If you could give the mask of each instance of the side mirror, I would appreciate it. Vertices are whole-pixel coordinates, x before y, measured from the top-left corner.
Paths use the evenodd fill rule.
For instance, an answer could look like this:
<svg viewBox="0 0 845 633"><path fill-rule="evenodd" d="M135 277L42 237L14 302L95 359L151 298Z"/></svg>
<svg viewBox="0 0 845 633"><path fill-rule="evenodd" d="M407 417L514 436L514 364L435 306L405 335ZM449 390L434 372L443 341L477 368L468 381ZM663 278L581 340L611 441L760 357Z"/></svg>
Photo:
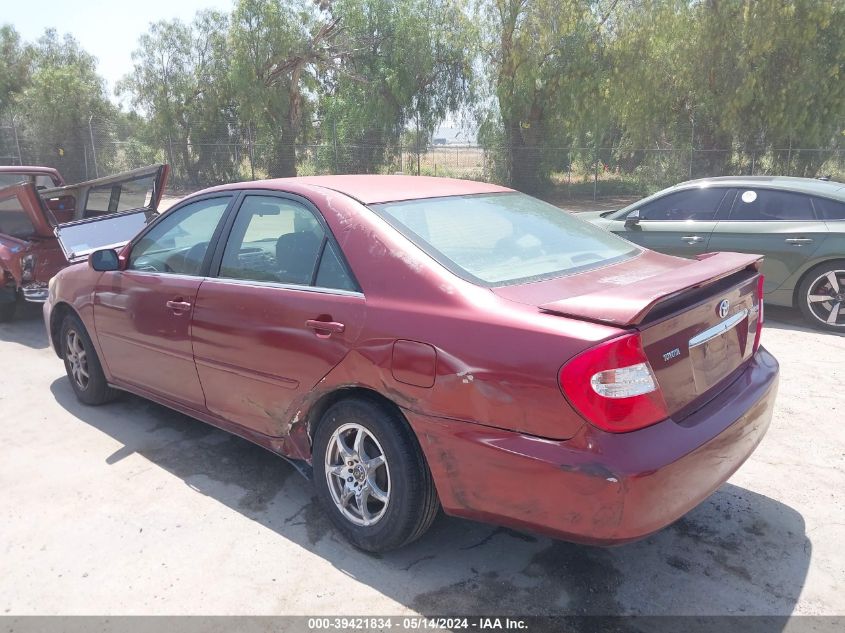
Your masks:
<svg viewBox="0 0 845 633"><path fill-rule="evenodd" d="M639 225L640 219L640 212L637 208L629 213L626 217L625 222L625 227L628 228L634 227Z"/></svg>
<svg viewBox="0 0 845 633"><path fill-rule="evenodd" d="M89 255L89 264L93 270L102 272L109 271L117 271L120 267L119 257L116 251L112 249L103 249L95 251Z"/></svg>

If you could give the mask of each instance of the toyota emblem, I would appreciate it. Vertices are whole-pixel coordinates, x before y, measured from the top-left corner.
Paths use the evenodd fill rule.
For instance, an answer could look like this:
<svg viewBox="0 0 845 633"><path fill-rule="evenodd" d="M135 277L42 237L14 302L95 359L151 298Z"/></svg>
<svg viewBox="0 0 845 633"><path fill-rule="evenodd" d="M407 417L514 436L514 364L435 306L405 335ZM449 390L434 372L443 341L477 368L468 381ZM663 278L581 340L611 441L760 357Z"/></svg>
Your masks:
<svg viewBox="0 0 845 633"><path fill-rule="evenodd" d="M726 298L719 303L718 312L721 319L727 317L729 311L730 305L729 301Z"/></svg>

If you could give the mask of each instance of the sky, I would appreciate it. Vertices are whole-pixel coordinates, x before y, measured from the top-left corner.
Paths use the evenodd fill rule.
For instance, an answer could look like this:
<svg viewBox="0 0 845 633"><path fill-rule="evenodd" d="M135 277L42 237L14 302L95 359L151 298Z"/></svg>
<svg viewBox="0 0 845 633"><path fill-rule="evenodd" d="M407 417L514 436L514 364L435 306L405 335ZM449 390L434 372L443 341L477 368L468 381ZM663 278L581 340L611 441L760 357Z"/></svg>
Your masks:
<svg viewBox="0 0 845 633"><path fill-rule="evenodd" d="M147 31L151 22L177 18L187 22L191 20L198 10L209 8L230 11L234 0L36 0L31 3L25 0L4 0L0 18L0 22L13 25L25 41L33 41L40 37L46 28L55 28L59 34L70 33L77 39L85 50L97 57L100 73L106 80L109 93L114 101L113 90L116 82L132 70L131 52L136 48L140 35Z"/></svg>

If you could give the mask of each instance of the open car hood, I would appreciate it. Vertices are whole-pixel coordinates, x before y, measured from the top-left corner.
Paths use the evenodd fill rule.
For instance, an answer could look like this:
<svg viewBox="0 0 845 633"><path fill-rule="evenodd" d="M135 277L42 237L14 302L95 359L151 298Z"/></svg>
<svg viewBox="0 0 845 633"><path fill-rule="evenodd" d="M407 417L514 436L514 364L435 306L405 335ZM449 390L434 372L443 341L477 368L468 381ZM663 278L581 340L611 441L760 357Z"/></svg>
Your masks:
<svg viewBox="0 0 845 633"><path fill-rule="evenodd" d="M0 199L25 212L32 226L31 235L57 238L69 262L79 261L95 250L122 246L130 240L157 211L164 190L169 169L168 165L158 164L76 184L39 191L31 183L23 183L0 190Z"/></svg>
<svg viewBox="0 0 845 633"><path fill-rule="evenodd" d="M671 269L638 278L633 275L626 278L624 283L609 279L604 283L596 279L595 289L563 299L538 305L540 310L559 315L591 320L623 327L628 327L640 324L656 304L673 298L689 290L710 285L733 274L748 268L755 269L762 256L728 252L700 254L695 260L678 260L683 263Z"/></svg>

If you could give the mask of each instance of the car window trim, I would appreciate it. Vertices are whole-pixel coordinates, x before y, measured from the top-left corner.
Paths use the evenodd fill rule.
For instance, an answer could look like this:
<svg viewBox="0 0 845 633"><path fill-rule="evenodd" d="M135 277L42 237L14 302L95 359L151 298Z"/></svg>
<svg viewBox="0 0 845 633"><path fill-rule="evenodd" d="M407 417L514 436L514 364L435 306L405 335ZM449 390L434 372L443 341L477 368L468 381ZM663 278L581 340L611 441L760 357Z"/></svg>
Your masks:
<svg viewBox="0 0 845 633"><path fill-rule="evenodd" d="M217 198L231 198L209 240L209 247L206 251L203 262L197 275L187 275L176 273L141 271L137 269L129 268L128 260L125 272L132 271L171 276L179 276L193 278L199 278L208 276L208 268L211 261L210 257L218 239L223 226L228 216L232 212L232 207L238 196L226 191L222 192L213 192L183 200L163 212L158 212L156 217L140 232L136 235L129 244L129 260L136 245L144 236L167 217L194 203Z"/></svg>
<svg viewBox="0 0 845 633"><path fill-rule="evenodd" d="M819 214L812 202L812 194L808 194L801 192L793 191L785 189L766 187L738 187L735 196L727 217L719 221L728 222L753 222L757 223L786 222L814 222L825 221L819 217ZM773 193L787 193L801 196L805 196L810 199L810 208L814 217L810 219L736 219L732 217L734 210L738 208L737 203L741 198L741 191L765 191Z"/></svg>
<svg viewBox="0 0 845 633"><path fill-rule="evenodd" d="M266 287L287 290L310 292L321 294L364 298L363 292L359 290L352 291L322 286L316 286L300 284L289 284L271 281L253 280L240 279L225 277L210 276L205 278L205 281L218 283L240 285L244 286L264 288Z"/></svg>
<svg viewBox="0 0 845 633"><path fill-rule="evenodd" d="M225 281L247 281L251 283L264 285L269 284L282 287L299 288L322 288L333 291L363 294L361 286L323 215L314 203L304 196L284 191L257 188L238 190L235 203L227 212L220 234L214 246L213 253L209 263L208 277ZM238 214L245 198L251 196L279 197L301 205L311 213L324 231L323 240L312 273L310 285L290 284L281 284L277 282L266 282L254 280L242 280L220 277L220 270L226 245L230 237ZM331 288L319 287L315 285L326 243L331 240L342 266L356 290L352 291Z"/></svg>

